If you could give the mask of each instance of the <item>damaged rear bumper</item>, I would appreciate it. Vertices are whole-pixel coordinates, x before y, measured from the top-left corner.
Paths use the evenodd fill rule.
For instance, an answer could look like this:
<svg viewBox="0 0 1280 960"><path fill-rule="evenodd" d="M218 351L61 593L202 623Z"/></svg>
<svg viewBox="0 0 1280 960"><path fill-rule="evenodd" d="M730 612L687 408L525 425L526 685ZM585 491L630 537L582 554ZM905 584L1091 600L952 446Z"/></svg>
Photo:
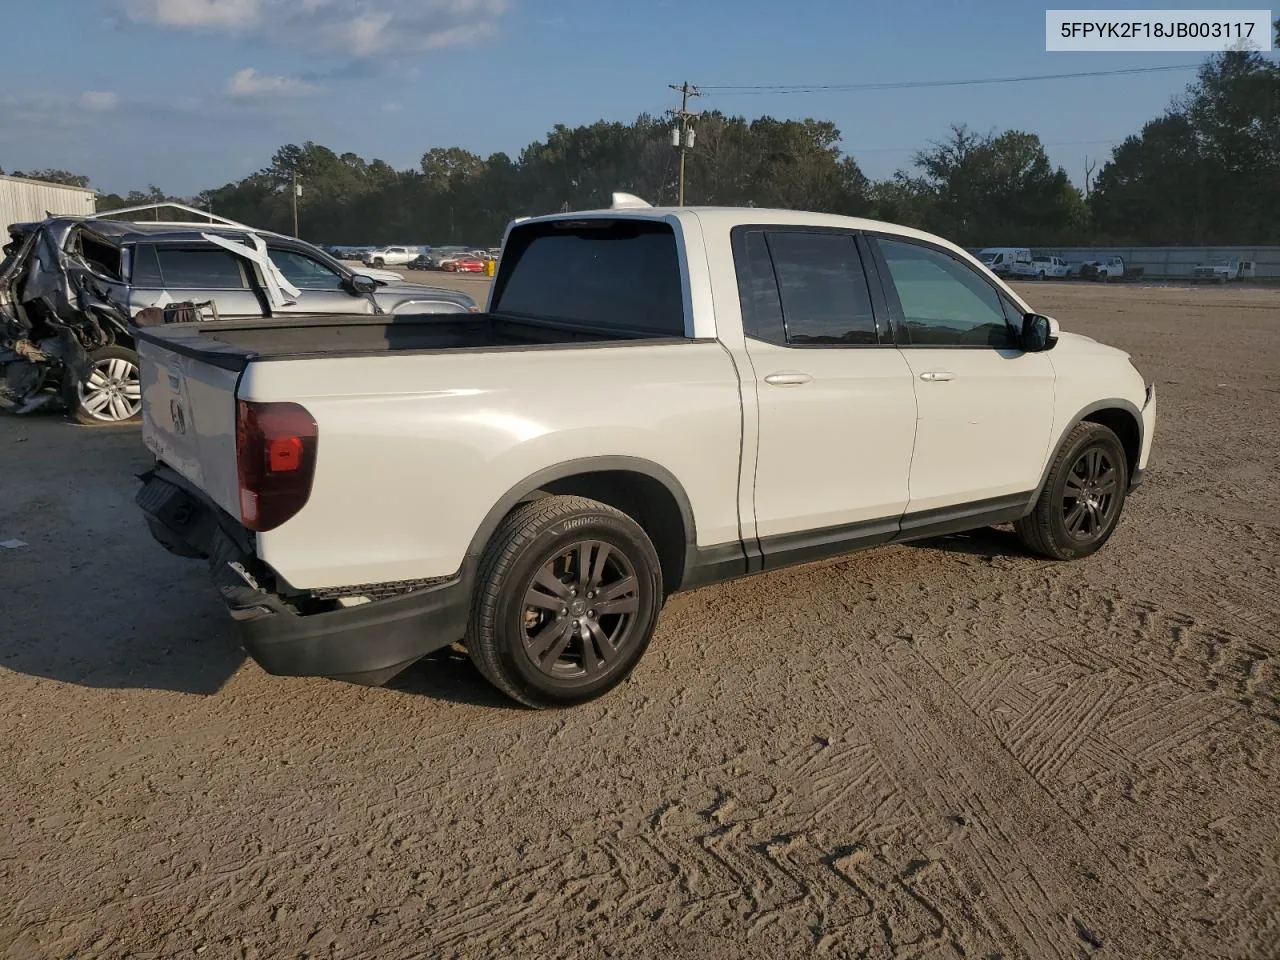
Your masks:
<svg viewBox="0 0 1280 960"><path fill-rule="evenodd" d="M162 465L142 475L143 486L135 498L157 542L179 556L207 559L214 582L235 621L244 650L267 672L278 675L339 677L362 682L382 682L426 654L462 639L469 613L470 578L464 575L382 599L343 607L333 600L316 600L304 591L274 590L276 576L255 558L251 534L173 471Z"/></svg>

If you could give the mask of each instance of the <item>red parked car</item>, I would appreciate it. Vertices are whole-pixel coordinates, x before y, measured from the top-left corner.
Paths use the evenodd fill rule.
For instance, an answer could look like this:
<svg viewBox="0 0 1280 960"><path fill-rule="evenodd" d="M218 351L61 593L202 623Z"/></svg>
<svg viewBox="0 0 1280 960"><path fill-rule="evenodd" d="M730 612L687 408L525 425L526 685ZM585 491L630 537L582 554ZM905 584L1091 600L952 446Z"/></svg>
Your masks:
<svg viewBox="0 0 1280 960"><path fill-rule="evenodd" d="M442 264L444 271L466 273L483 273L485 269L485 262L478 258L466 256L446 261Z"/></svg>

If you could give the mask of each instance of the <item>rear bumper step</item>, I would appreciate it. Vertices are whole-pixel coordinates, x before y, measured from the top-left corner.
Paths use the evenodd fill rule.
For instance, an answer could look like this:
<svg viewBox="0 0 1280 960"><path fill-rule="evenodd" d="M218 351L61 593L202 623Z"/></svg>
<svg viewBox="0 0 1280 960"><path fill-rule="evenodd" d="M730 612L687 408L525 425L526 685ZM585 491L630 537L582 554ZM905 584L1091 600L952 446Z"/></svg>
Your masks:
<svg viewBox="0 0 1280 960"><path fill-rule="evenodd" d="M270 571L265 571L252 553L248 533L168 467L161 466L139 477L145 483L135 498L156 540L178 556L208 559L212 578L235 622L245 651L267 672L278 675L340 677L379 682L420 657L463 638L469 613L470 578L463 575L381 600L305 614L269 588Z"/></svg>

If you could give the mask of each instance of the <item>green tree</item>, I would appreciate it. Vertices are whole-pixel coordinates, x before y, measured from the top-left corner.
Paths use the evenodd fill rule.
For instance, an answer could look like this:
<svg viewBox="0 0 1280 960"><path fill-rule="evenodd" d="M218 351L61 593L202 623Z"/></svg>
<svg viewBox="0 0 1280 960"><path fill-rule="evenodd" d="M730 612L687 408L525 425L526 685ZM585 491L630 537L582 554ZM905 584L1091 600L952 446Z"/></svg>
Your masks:
<svg viewBox="0 0 1280 960"><path fill-rule="evenodd" d="M16 170L11 172L11 176L18 177L64 185L88 188L90 184L90 178L86 176L72 173L64 170L50 168L39 170L33 170L25 172Z"/></svg>
<svg viewBox="0 0 1280 960"><path fill-rule="evenodd" d="M1111 160L1100 172L1090 202L1096 224L1109 238L1153 243L1280 243L1280 65L1256 53L1233 51L1209 57L1185 96L1114 150Z"/></svg>
<svg viewBox="0 0 1280 960"><path fill-rule="evenodd" d="M873 183L869 188L870 217L884 221L923 229L929 219L931 205L934 198L932 190L900 172L890 179Z"/></svg>
<svg viewBox="0 0 1280 960"><path fill-rule="evenodd" d="M921 172L916 178L900 172L895 191L885 191L885 201L911 202L905 209L922 220L927 228L958 242L971 244L1009 242L1043 244L1076 238L1088 214L1082 198L1062 169L1053 167L1037 135L1011 130L998 135L979 134L962 125L952 126L951 136L916 154L915 163Z"/></svg>

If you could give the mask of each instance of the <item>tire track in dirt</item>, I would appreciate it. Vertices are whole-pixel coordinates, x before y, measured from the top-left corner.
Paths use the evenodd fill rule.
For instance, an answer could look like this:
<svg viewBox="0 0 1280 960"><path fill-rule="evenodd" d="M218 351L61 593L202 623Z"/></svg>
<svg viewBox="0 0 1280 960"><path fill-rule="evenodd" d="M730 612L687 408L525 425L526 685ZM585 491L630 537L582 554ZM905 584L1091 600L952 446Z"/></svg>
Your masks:
<svg viewBox="0 0 1280 960"><path fill-rule="evenodd" d="M1118 905L1147 899L1097 850L1088 864L1063 864L1055 851L1088 849L1094 846L1022 761L1001 745L946 678L906 642L887 651L883 659L863 658L861 674L875 693L871 700L858 703L854 714L870 733L880 758L923 822L941 823L949 817L963 817L967 829L946 845L946 854L987 895L1009 938L1008 948L1019 956L1068 958L1080 955L1082 930L1116 944L1121 956L1142 956L1163 939L1159 929L1142 930L1139 917Z"/></svg>
<svg viewBox="0 0 1280 960"><path fill-rule="evenodd" d="M425 915L421 927L443 952L553 943L567 934L558 918L626 918L627 932L640 936L654 925L686 931L732 930L756 951L773 945L784 952L878 956L969 956L976 948L999 950L1006 941L997 923L973 905L963 876L920 857L920 845L896 820L909 814L908 804L891 785L871 743L815 740L793 744L773 761L744 757L699 778L717 785L707 792L695 784L653 811L627 807L597 841L513 870L510 861L469 867L502 876L489 893L463 905L453 902ZM437 881L442 887L465 886L468 875L445 872ZM794 940L799 929L811 931L804 949Z"/></svg>

